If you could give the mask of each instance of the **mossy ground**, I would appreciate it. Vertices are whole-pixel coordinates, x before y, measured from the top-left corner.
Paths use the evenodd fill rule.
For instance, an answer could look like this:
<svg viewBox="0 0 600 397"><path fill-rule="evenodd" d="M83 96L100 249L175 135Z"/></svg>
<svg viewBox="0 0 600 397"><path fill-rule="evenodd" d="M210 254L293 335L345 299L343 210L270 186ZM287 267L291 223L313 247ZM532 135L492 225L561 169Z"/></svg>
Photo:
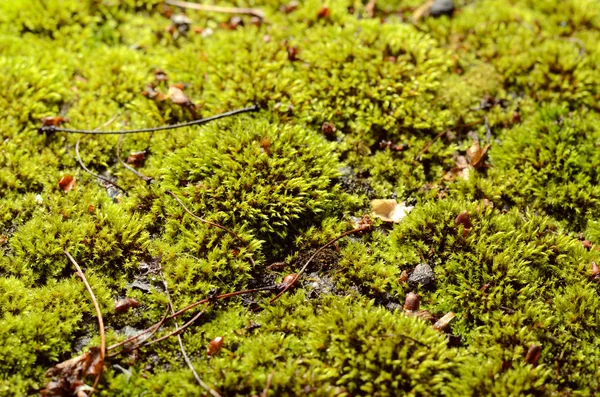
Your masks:
<svg viewBox="0 0 600 397"><path fill-rule="evenodd" d="M369 212L371 198L407 200L416 207L399 225L377 224L372 232L341 241L318 258L298 287L269 306L267 293L253 297L263 310L250 310L251 299L235 299L211 308L202 320L183 334L184 345L202 379L225 396L260 394L273 373L269 395L595 395L600 389L600 286L589 277L590 262L600 260L600 251L583 248L581 239L600 246L600 8L595 0L502 0L458 1L454 16L409 21L420 0L377 1L373 17L368 17L361 0L301 1L296 11L283 13L281 0L223 2L219 5L254 6L266 12L265 22L256 27L247 16L236 30L227 28L229 16L186 11L193 24L187 35L172 35L162 2L134 0L25 0L0 2L0 395L32 395L45 385L44 371L100 342L93 305L62 251L69 250L83 267L102 308L109 344L122 339L125 326L141 330L162 318L167 302L156 268L160 263L176 308L204 298L214 288L226 292L278 282L297 269L319 246L350 228L357 217ZM146 127L193 119L193 113L168 101L158 102L141 95L159 68L167 73L170 83L185 83L185 93L197 104L200 117L258 103L262 111L198 127L126 137L122 152L148 150L141 172L157 180L148 186L118 164L115 154L118 136L83 137L82 159L93 171L113 176L130 194L116 196L79 167L73 152L78 135L37 133L40 117L63 113L75 128L93 128L120 114L110 128ZM136 362L126 357L108 361L97 395L195 395L201 393L173 338L142 350ZM403 315L401 305L410 290L422 295L422 306L436 317L455 311L450 337L420 319ZM468 179L444 177L477 138L490 143L488 167L470 171ZM434 268L435 284L426 289L410 287L401 275L424 260ZM244 245L221 230L193 221L165 190L175 191L196 214L235 230L248 244ZM142 305L126 315L114 314L114 300L125 296L136 298ZM224 349L214 358L206 358L206 344L218 334L225 337ZM64 174L74 174L77 186L66 194L57 185ZM466 209L473 225L468 234L453 219ZM525 361L526 351L534 344L542 347L536 366ZM335 133L323 134L324 121L335 125ZM323 4L331 8L328 16L318 17ZM448 130L422 154L429 140ZM266 268L274 262L285 262L278 271Z"/></svg>

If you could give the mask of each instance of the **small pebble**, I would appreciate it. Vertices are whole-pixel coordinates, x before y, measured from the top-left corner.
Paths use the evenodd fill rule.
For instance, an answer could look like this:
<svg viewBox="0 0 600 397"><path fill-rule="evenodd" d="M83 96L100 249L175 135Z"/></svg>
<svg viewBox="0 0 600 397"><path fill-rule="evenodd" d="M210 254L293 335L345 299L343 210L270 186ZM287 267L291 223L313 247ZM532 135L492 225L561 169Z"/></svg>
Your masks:
<svg viewBox="0 0 600 397"><path fill-rule="evenodd" d="M426 286L430 284L434 281L434 274L433 270L430 265L426 264L420 264L415 267L408 280L410 286L416 287L418 285Z"/></svg>
<svg viewBox="0 0 600 397"><path fill-rule="evenodd" d="M453 0L435 0L430 10L430 15L436 17L444 15L452 15L454 11L455 7Z"/></svg>

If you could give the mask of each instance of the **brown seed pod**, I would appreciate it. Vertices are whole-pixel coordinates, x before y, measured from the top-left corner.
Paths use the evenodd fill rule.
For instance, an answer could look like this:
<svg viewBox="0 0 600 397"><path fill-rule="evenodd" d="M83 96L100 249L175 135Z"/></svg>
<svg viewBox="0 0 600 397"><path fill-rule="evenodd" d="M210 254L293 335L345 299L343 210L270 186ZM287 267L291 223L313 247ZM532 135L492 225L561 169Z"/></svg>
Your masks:
<svg viewBox="0 0 600 397"><path fill-rule="evenodd" d="M471 228L471 224L469 212L465 210L466 211L461 212L455 219L455 223L458 227L458 225L463 225L465 229Z"/></svg>
<svg viewBox="0 0 600 397"><path fill-rule="evenodd" d="M283 282L283 288L286 288L293 283L294 284L296 284L297 280L296 276L297 275L292 273L284 277Z"/></svg>
<svg viewBox="0 0 600 397"><path fill-rule="evenodd" d="M325 121L322 125L321 128L323 135L328 136L326 137L331 137L335 135L336 129L335 125L333 123Z"/></svg>
<svg viewBox="0 0 600 397"><path fill-rule="evenodd" d="M224 338L221 336L217 336L216 338L211 341L208 345L207 350L207 354L208 356L212 356L216 354L220 351L222 347L224 342Z"/></svg>
<svg viewBox="0 0 600 397"><path fill-rule="evenodd" d="M420 297L416 294L412 292L411 292L407 294L403 308L405 313L410 313L418 311L420 306Z"/></svg>
<svg viewBox="0 0 600 397"><path fill-rule="evenodd" d="M140 304L136 299L132 298L124 298L115 303L115 307L114 309L116 313L123 313L127 312L130 308L136 308L140 306Z"/></svg>
<svg viewBox="0 0 600 397"><path fill-rule="evenodd" d="M534 344L529 347L529 348L526 354L525 359L526 363L531 364L534 366L536 365L540 355L542 347L539 345Z"/></svg>
<svg viewBox="0 0 600 397"><path fill-rule="evenodd" d="M448 312L433 325L433 328L439 331L443 331L446 330L449 325L449 324L456 315L454 312Z"/></svg>

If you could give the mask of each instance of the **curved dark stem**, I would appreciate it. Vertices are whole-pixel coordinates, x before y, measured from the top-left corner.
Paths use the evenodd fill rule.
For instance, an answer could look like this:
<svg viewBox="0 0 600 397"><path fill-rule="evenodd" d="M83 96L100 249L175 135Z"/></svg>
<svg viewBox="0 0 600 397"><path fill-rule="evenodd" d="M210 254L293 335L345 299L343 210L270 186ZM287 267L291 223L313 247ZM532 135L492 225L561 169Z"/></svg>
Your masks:
<svg viewBox="0 0 600 397"><path fill-rule="evenodd" d="M225 231L245 245L248 243L240 237L240 236L230 229L226 227L216 223L207 220L200 217L196 215L187 208L180 198L171 191L167 190L166 192L175 198L175 199L180 205L184 210L187 213L193 218L198 221L223 230ZM248 256L252 266L256 266L252 256Z"/></svg>
<svg viewBox="0 0 600 397"><path fill-rule="evenodd" d="M94 173L89 169L86 166L83 162L80 155L79 147L81 139L81 137L77 140L76 147L76 156L78 161L80 165L86 172L95 177L110 184L111 185L120 190L125 194L127 195L128 191L109 179L100 175Z"/></svg>
<svg viewBox="0 0 600 397"><path fill-rule="evenodd" d="M326 244L317 250L307 261L298 273L294 277L290 282L286 284L285 288L280 292L273 298L271 299L269 303L272 303L287 291L294 286L296 282L299 278L305 271L314 258L319 254L325 249L339 240L344 237L352 234L357 233L371 229L371 225L366 225L346 232L331 240Z"/></svg>
<svg viewBox="0 0 600 397"><path fill-rule="evenodd" d="M190 320L181 327L176 327L175 331L173 331L168 334L151 341L144 342L139 345L140 347L144 346L148 346L161 341L175 335L179 335L181 333L190 326L199 318L204 314L208 307L211 303L211 301L207 301L205 307L200 311Z"/></svg>
<svg viewBox="0 0 600 397"><path fill-rule="evenodd" d="M202 119L171 125L156 127L128 130L116 131L104 131L86 130L62 128L50 125L51 126L43 126L39 129L43 132L56 132L75 133L96 135L117 134L125 134L140 133L153 132L180 128L195 125L205 124L211 121L242 113L256 111L260 108L256 105L254 105L249 107L230 111L217 115Z"/></svg>

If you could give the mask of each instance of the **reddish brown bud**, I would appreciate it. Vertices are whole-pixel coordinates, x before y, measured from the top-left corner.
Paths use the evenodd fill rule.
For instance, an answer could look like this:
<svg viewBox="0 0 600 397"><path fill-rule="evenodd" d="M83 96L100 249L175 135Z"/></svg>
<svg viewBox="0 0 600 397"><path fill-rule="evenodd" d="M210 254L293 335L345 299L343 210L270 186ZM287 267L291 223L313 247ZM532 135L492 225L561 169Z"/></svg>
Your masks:
<svg viewBox="0 0 600 397"><path fill-rule="evenodd" d="M324 19L329 17L331 12L330 8L328 6L324 5L323 5L318 12L317 17L320 19Z"/></svg>
<svg viewBox="0 0 600 397"><path fill-rule="evenodd" d="M463 225L465 229L467 229L471 228L471 224L470 217L468 211L464 211L458 215L455 219L455 223L458 227L458 225Z"/></svg>
<svg viewBox="0 0 600 397"><path fill-rule="evenodd" d="M420 304L420 297L416 294L412 292L411 292L407 294L403 308L405 312L415 312L419 310Z"/></svg>
<svg viewBox="0 0 600 397"><path fill-rule="evenodd" d="M115 303L115 308L114 308L116 313L123 313L127 312L130 308L136 308L140 306L140 304L136 299L132 298L125 298Z"/></svg>
<svg viewBox="0 0 600 397"><path fill-rule="evenodd" d="M334 124L330 122L324 121L321 128L323 134L328 137L333 137L336 131L336 128Z"/></svg>
<svg viewBox="0 0 600 397"><path fill-rule="evenodd" d="M224 342L224 338L222 336L218 336L209 343L207 349L207 354L208 356L212 356L216 354L220 351L222 347Z"/></svg>
<svg viewBox="0 0 600 397"><path fill-rule="evenodd" d="M291 284L296 284L297 280L296 274L290 274L286 276L285 276L283 280L283 287L286 288L289 286L293 285Z"/></svg>
<svg viewBox="0 0 600 397"><path fill-rule="evenodd" d="M526 363L531 364L534 366L536 365L540 355L542 347L539 345L535 345L535 344L530 346L526 354L525 359Z"/></svg>

